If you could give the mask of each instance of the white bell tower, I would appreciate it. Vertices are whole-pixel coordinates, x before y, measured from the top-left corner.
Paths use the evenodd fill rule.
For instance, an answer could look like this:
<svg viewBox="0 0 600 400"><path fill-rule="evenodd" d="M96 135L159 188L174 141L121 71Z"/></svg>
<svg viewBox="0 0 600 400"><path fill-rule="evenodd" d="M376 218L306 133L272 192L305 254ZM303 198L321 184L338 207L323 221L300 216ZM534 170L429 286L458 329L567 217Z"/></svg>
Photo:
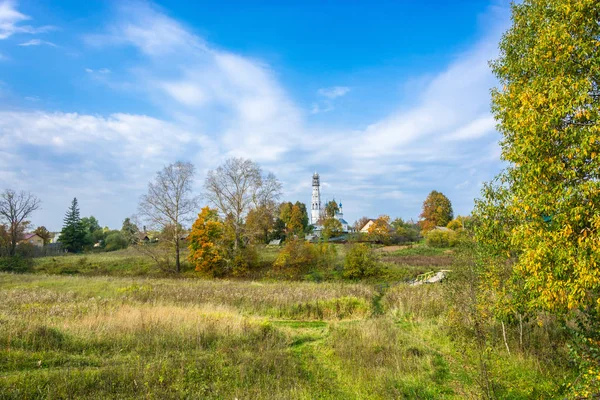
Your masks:
<svg viewBox="0 0 600 400"><path fill-rule="evenodd" d="M320 186L320 182L319 173L315 172L312 179L312 190L311 213L311 224L314 225L319 221L321 214L321 209Z"/></svg>

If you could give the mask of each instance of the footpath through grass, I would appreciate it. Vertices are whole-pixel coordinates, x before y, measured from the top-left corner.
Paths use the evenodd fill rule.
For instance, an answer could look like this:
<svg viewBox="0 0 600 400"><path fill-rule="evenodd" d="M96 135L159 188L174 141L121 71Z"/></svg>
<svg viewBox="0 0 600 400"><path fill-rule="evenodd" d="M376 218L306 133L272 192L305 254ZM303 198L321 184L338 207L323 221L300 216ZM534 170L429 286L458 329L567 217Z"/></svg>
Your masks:
<svg viewBox="0 0 600 400"><path fill-rule="evenodd" d="M409 399L480 398L481 394L476 381L478 357L453 341L443 326L444 303L439 300L444 285L415 287L397 285L384 292L366 284L222 281L0 274L0 382L0 399L67 398L166 398L311 399L315 398L370 399L405 398ZM489 350L499 394L514 399L557 397L560 372L550 367L541 368L534 358L521 355L507 356L500 345Z"/></svg>

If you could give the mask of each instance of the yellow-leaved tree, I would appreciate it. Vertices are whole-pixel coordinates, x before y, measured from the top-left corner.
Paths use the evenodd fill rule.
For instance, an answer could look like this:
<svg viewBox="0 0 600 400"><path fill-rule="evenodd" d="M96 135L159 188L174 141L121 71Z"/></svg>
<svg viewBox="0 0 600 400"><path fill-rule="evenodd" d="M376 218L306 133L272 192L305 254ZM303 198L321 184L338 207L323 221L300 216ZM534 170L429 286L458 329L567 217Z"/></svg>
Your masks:
<svg viewBox="0 0 600 400"><path fill-rule="evenodd" d="M224 224L220 221L217 210L205 206L198 215L198 217L194 223L188 239L190 252L189 257L190 262L195 266L196 271L203 272L215 276L220 276L225 272L226 264L226 252L222 244L225 234L225 229Z"/></svg>
<svg viewBox="0 0 600 400"><path fill-rule="evenodd" d="M392 230L393 228L390 224L390 217L386 215L382 215L377 218L371 225L368 230L368 236L370 240L382 243L386 245L390 243L391 239Z"/></svg>
<svg viewBox="0 0 600 400"><path fill-rule="evenodd" d="M492 92L492 108L502 135L502 157L509 165L495 182L484 187L483 197L476 205L476 238L484 250L490 279L483 279L494 294L496 310L507 315L518 310L545 311L579 322L579 330L574 334L573 355L582 372L572 392L577 396L600 391L600 191L600 35L600 2L596 0L525 0L512 6L512 25L500 42L500 57L491 64L500 86Z"/></svg>

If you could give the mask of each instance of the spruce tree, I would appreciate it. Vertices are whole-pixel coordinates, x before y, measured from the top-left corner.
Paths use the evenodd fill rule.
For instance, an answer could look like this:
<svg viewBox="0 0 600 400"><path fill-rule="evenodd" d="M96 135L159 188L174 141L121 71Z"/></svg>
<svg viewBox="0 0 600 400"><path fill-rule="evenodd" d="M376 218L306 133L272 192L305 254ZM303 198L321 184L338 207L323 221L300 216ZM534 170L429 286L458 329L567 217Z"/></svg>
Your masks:
<svg viewBox="0 0 600 400"><path fill-rule="evenodd" d="M64 223L59 240L67 251L72 252L79 252L82 250L85 240L85 230L80 218L80 212L78 206L77 198L74 198L71 205L66 214L64 219Z"/></svg>

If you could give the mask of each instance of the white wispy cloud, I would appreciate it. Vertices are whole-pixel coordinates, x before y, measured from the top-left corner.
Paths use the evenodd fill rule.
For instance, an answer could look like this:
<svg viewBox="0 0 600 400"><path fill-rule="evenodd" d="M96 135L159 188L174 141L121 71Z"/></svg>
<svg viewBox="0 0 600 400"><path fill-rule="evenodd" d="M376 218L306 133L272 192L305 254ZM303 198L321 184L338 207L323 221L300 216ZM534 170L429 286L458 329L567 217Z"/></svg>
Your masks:
<svg viewBox="0 0 600 400"><path fill-rule="evenodd" d="M30 17L20 12L16 8L16 4L14 1L6 0L0 2L0 39L6 39L15 34L23 33L28 34L33 34L44 33L56 29L56 27L48 25L44 26L36 27L29 25L23 25L22 23L31 19Z"/></svg>
<svg viewBox="0 0 600 400"><path fill-rule="evenodd" d="M323 88L319 89L317 93L322 96L326 97L330 99L334 99L345 95L350 91L350 88L346 86L335 86L333 87L327 88Z"/></svg>
<svg viewBox="0 0 600 400"><path fill-rule="evenodd" d="M89 68L85 68L85 71L90 74L94 74L95 73L103 75L110 74L111 72L111 70L107 68L103 68L96 70Z"/></svg>
<svg viewBox="0 0 600 400"><path fill-rule="evenodd" d="M137 83L136 90L146 92L148 96L177 119L204 121L214 121L211 128L214 135L218 135L224 152L229 155L250 156L260 161L277 159L288 150L299 144L301 124L300 112L274 77L268 65L258 61L219 49L209 44L179 23L146 3L133 3L119 8L117 15L107 32L86 37L87 42L99 48L118 45L134 46L149 62L138 65L129 80ZM215 122L215 115L222 115L221 119Z"/></svg>
<svg viewBox="0 0 600 400"><path fill-rule="evenodd" d="M333 103L334 99L341 97L347 94L350 90L350 88L346 86L333 86L335 87L323 88L318 89L317 94L325 99L319 101L312 104L310 112L312 114L316 114L328 112L334 110L335 108Z"/></svg>
<svg viewBox="0 0 600 400"><path fill-rule="evenodd" d="M57 45L53 43L48 41L44 41L39 39L32 39L30 40L19 44L19 46L23 46L25 47L30 46L34 46L47 45L53 47L57 47Z"/></svg>
<svg viewBox="0 0 600 400"><path fill-rule="evenodd" d="M112 213L119 206L125 215L135 212L137 197L142 193L149 177L164 165L173 161L174 153L179 158L191 160L200 168L214 151L211 140L196 132L189 132L174 124L143 115L115 114L105 117L72 113L25 112L3 111L0 115L0 157L11 162L0 163L0 180L10 187L17 187L33 191L44 199L44 206L54 211L52 225L58 228L61 217L55 212L62 209L69 198L78 197L87 205L107 202L93 211L105 221L116 222Z"/></svg>
<svg viewBox="0 0 600 400"><path fill-rule="evenodd" d="M100 52L107 46L128 46L139 52L138 64L127 71L112 74L108 68L86 69L86 73L112 87L130 88L158 107L169 121L142 115L116 114L107 116L38 112L0 112L0 180L21 186L24 182L59 209L75 194L90 205L105 200L111 207L99 205L98 217L111 223L133 211L138 197L150 177L165 164L180 159L191 160L199 168L199 175L231 156L250 157L275 173L284 183L286 198L309 201L310 177L315 168L322 173L325 191L343 201L348 219L383 213L395 215L393 210L402 209L406 217L416 216L423 198L432 189L442 190L453 199L460 198L463 208L477 195L478 187L465 181L464 174L469 174L468 182L482 182L497 165L497 136L489 110L489 89L495 82L486 62L496 56L496 45L504 22L498 25L469 50L459 55L439 74L420 78L422 91L415 94L413 103L401 106L387 117L352 130L324 128L306 122L306 113L294 101L269 65L259 60L226 51L208 42L148 3L131 3L119 9L102 33L86 36L86 42ZM308 112L317 113L330 111L335 100L349 93L350 87L334 86L316 91L320 98ZM90 189L89 182L96 182L102 193ZM124 210L117 218L110 213L115 209ZM43 189L37 182L44 180Z"/></svg>

